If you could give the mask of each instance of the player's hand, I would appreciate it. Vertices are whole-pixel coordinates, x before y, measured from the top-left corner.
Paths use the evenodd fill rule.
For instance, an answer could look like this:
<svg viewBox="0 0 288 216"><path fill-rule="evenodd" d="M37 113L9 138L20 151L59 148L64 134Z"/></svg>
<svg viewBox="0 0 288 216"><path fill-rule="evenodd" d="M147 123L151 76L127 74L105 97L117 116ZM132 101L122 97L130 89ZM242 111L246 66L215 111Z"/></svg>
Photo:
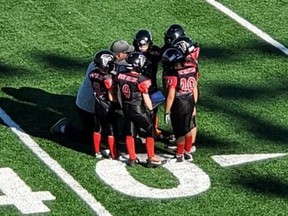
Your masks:
<svg viewBox="0 0 288 216"><path fill-rule="evenodd" d="M170 113L165 113L164 117L166 125L167 124L171 124L171 120Z"/></svg>

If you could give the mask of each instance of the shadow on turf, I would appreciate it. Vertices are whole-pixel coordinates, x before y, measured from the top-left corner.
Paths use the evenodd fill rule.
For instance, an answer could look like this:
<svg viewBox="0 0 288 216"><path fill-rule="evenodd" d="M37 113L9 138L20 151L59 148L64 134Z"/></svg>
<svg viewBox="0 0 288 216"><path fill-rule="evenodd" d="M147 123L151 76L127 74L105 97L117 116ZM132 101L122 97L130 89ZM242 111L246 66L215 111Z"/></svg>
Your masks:
<svg viewBox="0 0 288 216"><path fill-rule="evenodd" d="M25 70L26 69L16 67L6 64L0 62L0 76L7 76L11 77L15 76L24 75L29 73L29 71Z"/></svg>
<svg viewBox="0 0 288 216"><path fill-rule="evenodd" d="M227 43L225 43L225 47L221 47L221 45L217 44L218 45L204 44L199 44L201 49L200 52L200 62L207 60L212 60L218 62L227 62L225 63L239 61L240 56L241 57L246 57L250 55L254 55L258 53L260 54L264 54L269 56L269 58L277 58L282 57L286 58L288 57L276 48L263 41L257 40L251 40L248 42L244 42L240 44L235 44L227 45ZM232 48L227 48L227 47L231 47Z"/></svg>
<svg viewBox="0 0 288 216"><path fill-rule="evenodd" d="M74 58L66 55L42 51L39 50L31 54L33 58L43 65L47 67L48 68L52 68L58 70L60 69L69 70L69 72L81 71L85 72L91 60L86 60Z"/></svg>
<svg viewBox="0 0 288 216"><path fill-rule="evenodd" d="M67 95L59 95L50 93L37 88L23 87L18 89L9 87L3 87L2 91L17 100L13 100L8 98L0 98L0 105L11 118L15 122L28 134L36 137L40 137L60 144L61 145L74 150L91 155L94 153L92 145L82 144L76 141L70 139L64 136L51 135L49 131L50 128L56 121L65 116L73 122L75 127L79 121L78 116L75 110L75 97Z"/></svg>
<svg viewBox="0 0 288 216"><path fill-rule="evenodd" d="M201 106L214 112L221 112L231 117L231 119L236 119L239 124L241 128L245 128L248 132L253 134L260 139L274 141L282 143L286 145L288 141L288 132L287 128L282 127L275 124L264 119L259 118L255 117L254 113L250 113L249 110L241 109L239 107L235 107L235 103L232 102L236 100L238 104L241 101L251 101L257 103L257 100L262 101L267 101L268 104L270 98L274 99L275 95L287 95L288 91L288 87L278 83L280 85L272 85L271 89L263 88L248 87L237 85L213 85L209 87L209 92L213 92L216 97L210 98L205 97L200 98L200 102ZM223 105L223 98L225 102ZM282 80L281 83L285 81Z"/></svg>
<svg viewBox="0 0 288 216"><path fill-rule="evenodd" d="M258 194L262 194L270 196L278 197L283 198L288 198L288 186L287 182L284 182L272 176L256 175L252 173L245 173L240 176L239 179L233 180L234 183L246 189Z"/></svg>

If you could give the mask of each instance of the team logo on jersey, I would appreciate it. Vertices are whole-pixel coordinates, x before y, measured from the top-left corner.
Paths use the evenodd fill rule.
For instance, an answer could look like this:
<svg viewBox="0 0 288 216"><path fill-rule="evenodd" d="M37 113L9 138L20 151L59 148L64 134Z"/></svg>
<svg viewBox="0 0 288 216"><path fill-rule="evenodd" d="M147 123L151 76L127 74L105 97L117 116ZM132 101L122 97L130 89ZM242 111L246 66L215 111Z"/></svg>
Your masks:
<svg viewBox="0 0 288 216"><path fill-rule="evenodd" d="M122 87L122 92L126 99L129 99L131 95L131 92L128 84L124 84Z"/></svg>

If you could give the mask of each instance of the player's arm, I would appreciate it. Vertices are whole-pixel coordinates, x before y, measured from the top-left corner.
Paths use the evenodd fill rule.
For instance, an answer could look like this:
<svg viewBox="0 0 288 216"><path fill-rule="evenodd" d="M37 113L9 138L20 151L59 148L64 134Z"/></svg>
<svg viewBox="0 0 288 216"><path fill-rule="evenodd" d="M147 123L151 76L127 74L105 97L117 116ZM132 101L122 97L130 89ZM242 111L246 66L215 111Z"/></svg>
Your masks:
<svg viewBox="0 0 288 216"><path fill-rule="evenodd" d="M197 80L194 84L193 93L193 98L194 96L195 105L198 101L198 87Z"/></svg>
<svg viewBox="0 0 288 216"><path fill-rule="evenodd" d="M149 111L152 111L153 109L152 102L148 93L142 93L143 99L145 104Z"/></svg>
<svg viewBox="0 0 288 216"><path fill-rule="evenodd" d="M173 75L165 75L164 78L164 86L166 93L165 111L165 114L167 114L171 112L171 108L175 98L177 82L177 77Z"/></svg>
<svg viewBox="0 0 288 216"><path fill-rule="evenodd" d="M170 87L168 90L167 96L166 99L165 110L165 114L168 113L172 112L171 111L171 108L175 97L175 93L176 91L174 87Z"/></svg>
<svg viewBox="0 0 288 216"><path fill-rule="evenodd" d="M148 90L151 85L151 80L149 79L145 79L145 80L139 83L138 85L138 89L141 93L145 104L149 111L152 111L153 109L153 107L151 99L149 93L148 95Z"/></svg>

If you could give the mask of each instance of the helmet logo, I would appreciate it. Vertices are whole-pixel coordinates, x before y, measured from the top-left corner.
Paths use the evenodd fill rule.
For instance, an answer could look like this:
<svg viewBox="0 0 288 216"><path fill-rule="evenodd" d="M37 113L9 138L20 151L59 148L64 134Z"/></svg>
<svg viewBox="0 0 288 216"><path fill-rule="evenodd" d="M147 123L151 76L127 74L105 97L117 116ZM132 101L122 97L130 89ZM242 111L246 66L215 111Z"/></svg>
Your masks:
<svg viewBox="0 0 288 216"><path fill-rule="evenodd" d="M100 56L103 66L103 67L107 67L109 63L113 60L113 56L112 56L109 54L103 54L102 56L101 54L101 58Z"/></svg>
<svg viewBox="0 0 288 216"><path fill-rule="evenodd" d="M144 65L146 61L146 57L143 55L139 55L139 66L141 69Z"/></svg>
<svg viewBox="0 0 288 216"><path fill-rule="evenodd" d="M176 47L180 50L181 50L182 53L186 53L188 46L187 42L183 41L179 41L179 42L175 44L175 48Z"/></svg>
<svg viewBox="0 0 288 216"><path fill-rule="evenodd" d="M142 46L147 44L148 39L146 38L143 39L139 41L139 45L143 45Z"/></svg>

